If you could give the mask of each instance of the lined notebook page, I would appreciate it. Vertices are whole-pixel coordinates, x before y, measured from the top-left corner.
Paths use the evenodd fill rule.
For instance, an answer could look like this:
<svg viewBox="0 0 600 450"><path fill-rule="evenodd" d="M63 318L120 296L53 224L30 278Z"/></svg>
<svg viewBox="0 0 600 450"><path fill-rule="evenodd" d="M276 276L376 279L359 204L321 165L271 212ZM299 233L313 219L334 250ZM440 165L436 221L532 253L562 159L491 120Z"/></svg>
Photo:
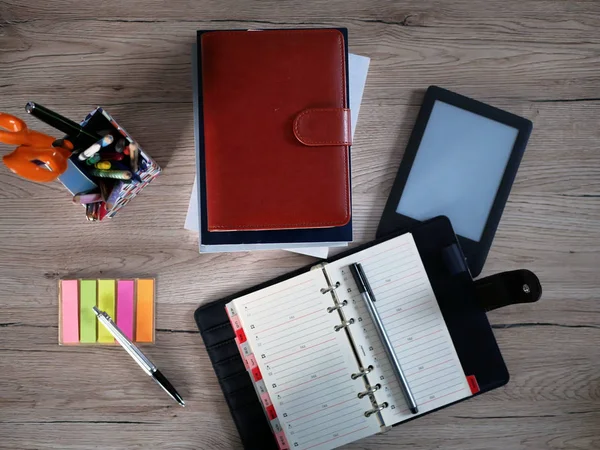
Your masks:
<svg viewBox="0 0 600 450"><path fill-rule="evenodd" d="M358 291L347 265L356 262L361 262L376 299L375 304L389 336L419 408L419 414L427 412L471 395L471 391L411 233L405 234L327 265L326 269L333 282L338 281L342 283L338 291L349 303L345 310L346 315L358 321L351 327L353 338L366 365L372 364L375 368L368 378L372 385L380 383L382 388L374 395L379 403L388 402L390 406L381 412L387 426L414 417L409 410L384 348L380 341L363 299Z"/></svg>
<svg viewBox="0 0 600 450"><path fill-rule="evenodd" d="M369 398L358 399L357 394L365 388L362 380L351 380L351 374L357 371L357 363L345 332L336 332L333 327L340 323L338 314L329 314L326 309L334 304L330 294L321 294L320 289L327 286L322 270L313 270L302 275L239 298L232 302L243 329L243 338L251 348L270 398L266 400L268 405L272 402L279 424L273 427L283 429L290 449L307 450L331 449L379 432L379 424L375 416L365 417L364 412L372 408Z"/></svg>

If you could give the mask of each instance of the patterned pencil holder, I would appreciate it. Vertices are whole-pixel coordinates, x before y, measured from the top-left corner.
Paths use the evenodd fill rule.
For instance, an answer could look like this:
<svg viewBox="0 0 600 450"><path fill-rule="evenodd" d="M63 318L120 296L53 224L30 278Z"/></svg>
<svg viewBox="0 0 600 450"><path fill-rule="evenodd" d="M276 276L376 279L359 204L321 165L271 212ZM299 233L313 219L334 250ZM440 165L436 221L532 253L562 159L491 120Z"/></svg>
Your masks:
<svg viewBox="0 0 600 450"><path fill-rule="evenodd" d="M68 170L58 178L72 194L74 202L85 206L87 220L99 221L112 217L147 186L155 178L160 174L161 168L117 122L102 107L97 107L81 123L83 129L103 137L106 144L91 157L85 158L83 154L86 149L75 144L75 150L69 161ZM108 167L109 171L101 169Z"/></svg>

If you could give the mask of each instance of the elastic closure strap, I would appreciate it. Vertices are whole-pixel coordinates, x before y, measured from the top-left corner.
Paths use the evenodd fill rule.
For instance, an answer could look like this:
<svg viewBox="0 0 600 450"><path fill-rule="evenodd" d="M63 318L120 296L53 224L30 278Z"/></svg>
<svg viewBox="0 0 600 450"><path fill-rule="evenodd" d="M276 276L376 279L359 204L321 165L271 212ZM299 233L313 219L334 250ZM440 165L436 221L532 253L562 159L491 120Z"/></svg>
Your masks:
<svg viewBox="0 0 600 450"><path fill-rule="evenodd" d="M294 134L298 141L307 146L337 146L341 145L348 146L352 144L351 131L351 116L350 109L344 108L312 108L304 110L297 115L293 123L293 128Z"/></svg>

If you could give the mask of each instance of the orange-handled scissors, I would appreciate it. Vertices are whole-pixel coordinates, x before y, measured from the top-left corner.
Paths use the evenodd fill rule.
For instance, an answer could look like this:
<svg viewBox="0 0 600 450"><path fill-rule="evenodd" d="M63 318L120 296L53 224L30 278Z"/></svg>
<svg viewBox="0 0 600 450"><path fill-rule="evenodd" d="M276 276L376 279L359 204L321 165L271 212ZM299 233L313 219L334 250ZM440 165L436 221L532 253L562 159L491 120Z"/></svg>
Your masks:
<svg viewBox="0 0 600 450"><path fill-rule="evenodd" d="M56 138L28 129L24 121L10 114L0 113L0 143L20 145L15 151L3 157L4 164L12 171L18 175L29 180L39 182L50 182L66 171L68 164L68 160L71 155L72 145L66 141L64 145L71 148L57 147L52 147ZM38 165L38 161L44 165Z"/></svg>

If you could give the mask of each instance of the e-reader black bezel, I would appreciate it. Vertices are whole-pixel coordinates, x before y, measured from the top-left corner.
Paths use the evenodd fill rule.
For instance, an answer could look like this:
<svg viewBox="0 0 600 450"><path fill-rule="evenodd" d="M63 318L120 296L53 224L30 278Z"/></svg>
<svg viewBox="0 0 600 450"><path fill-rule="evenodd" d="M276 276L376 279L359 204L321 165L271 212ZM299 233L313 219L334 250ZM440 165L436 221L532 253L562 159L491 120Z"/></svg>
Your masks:
<svg viewBox="0 0 600 450"><path fill-rule="evenodd" d="M439 101L451 105L512 127L519 131L481 236L479 242L457 235L466 258L471 274L475 277L480 274L486 259L528 141L532 128L532 121L436 86L430 86L427 90L414 127L408 142L405 153L379 223L376 236L380 238L396 231L407 229L422 222L396 212L399 203L435 102Z"/></svg>

